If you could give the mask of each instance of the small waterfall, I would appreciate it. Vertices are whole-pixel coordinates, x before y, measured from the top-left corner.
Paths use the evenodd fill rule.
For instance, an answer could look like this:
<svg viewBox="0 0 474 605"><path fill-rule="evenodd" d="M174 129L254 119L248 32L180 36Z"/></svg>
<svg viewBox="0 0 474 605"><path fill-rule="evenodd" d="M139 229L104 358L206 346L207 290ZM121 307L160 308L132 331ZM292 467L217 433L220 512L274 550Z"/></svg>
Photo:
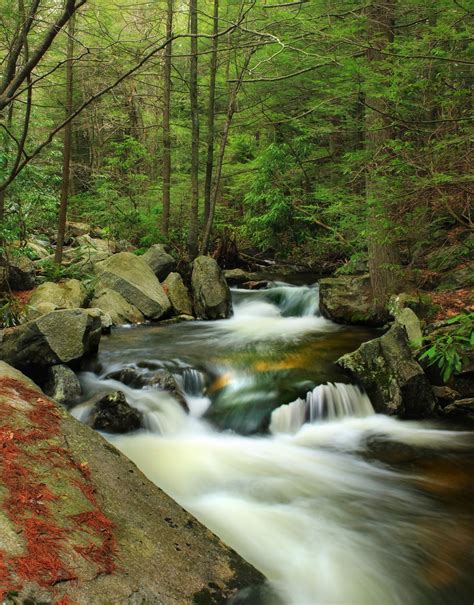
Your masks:
<svg viewBox="0 0 474 605"><path fill-rule="evenodd" d="M234 305L238 314L238 306L245 306L250 303L254 304L261 303L274 306L275 310L279 316L286 317L304 317L319 316L319 289L318 285L312 286L295 286L282 282L272 282L268 288L254 291L234 288L232 289Z"/></svg>
<svg viewBox="0 0 474 605"><path fill-rule="evenodd" d="M182 374L182 387L185 393L194 396L202 396L204 392L205 386L205 378L203 373L193 368L185 368Z"/></svg>
<svg viewBox="0 0 474 605"><path fill-rule="evenodd" d="M281 406L272 412L270 426L270 432L274 434L283 433L296 433L305 422L329 421L347 417L362 417L371 415L375 413L369 398L357 385L338 383L328 383L316 387L308 392L305 399L300 398L286 405Z"/></svg>
<svg viewBox="0 0 474 605"><path fill-rule="evenodd" d="M180 384L184 394L189 409L190 415L196 418L202 417L211 404L210 399L205 395L206 383L205 375L201 372L193 368L189 367L184 369L181 375L176 377Z"/></svg>

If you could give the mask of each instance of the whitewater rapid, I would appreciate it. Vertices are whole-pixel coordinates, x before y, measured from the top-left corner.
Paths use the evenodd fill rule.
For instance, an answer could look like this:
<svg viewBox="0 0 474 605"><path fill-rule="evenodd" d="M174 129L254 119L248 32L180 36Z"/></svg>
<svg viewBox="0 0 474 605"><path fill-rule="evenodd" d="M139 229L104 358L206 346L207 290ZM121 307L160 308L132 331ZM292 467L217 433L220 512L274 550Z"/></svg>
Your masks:
<svg viewBox="0 0 474 605"><path fill-rule="evenodd" d="M472 450L471 434L439 429L422 422L404 422L374 413L368 397L357 386L336 382L310 388L306 395L274 409L269 419L269 433L247 436L217 429L207 415L213 404L206 372L189 366L178 349L163 360L158 337L155 348L135 344L133 355L146 349L149 358L174 368L190 409L186 411L170 394L154 389L135 389L105 377L107 372L120 366L116 353L102 360L105 366L99 374L86 373L80 378L88 395L103 390L122 389L130 404L144 412L145 429L133 434L106 437L138 465L146 475L267 576L282 605L458 605L468 602L473 580L469 578L470 549L458 538L472 519L466 511L458 515L431 494L445 487L438 477L426 476L426 469L397 468L378 459L372 448L396 444L401 451L418 449L428 458L446 450L458 457ZM264 345L304 339L311 333L336 333L340 328L318 315L317 289L275 284L275 292L246 293L236 290L236 312L231 319L219 322L202 322L199 334L211 343L224 342L224 351L234 345L239 351L258 350ZM230 372L226 365L228 400L242 396L242 380L255 378L249 369ZM82 421L87 419L88 407L84 404L73 411ZM442 581L446 574L457 580L451 585ZM195 341L190 327L189 344ZM131 351L125 365L131 366ZM218 371L215 362L210 373Z"/></svg>

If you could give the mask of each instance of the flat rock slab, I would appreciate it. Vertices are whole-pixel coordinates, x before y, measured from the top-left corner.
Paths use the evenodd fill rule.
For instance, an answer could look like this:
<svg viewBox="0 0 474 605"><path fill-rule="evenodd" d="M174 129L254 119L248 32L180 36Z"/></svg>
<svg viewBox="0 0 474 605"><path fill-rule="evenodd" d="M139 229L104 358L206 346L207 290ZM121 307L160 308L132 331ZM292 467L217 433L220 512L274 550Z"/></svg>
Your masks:
<svg viewBox="0 0 474 605"><path fill-rule="evenodd" d="M77 421L43 394L36 385L5 363L0 362L0 441L2 445L0 503L0 600L7 603L42 602L60 605L119 605L225 603L243 587L262 584L263 577L176 503L148 480L135 466L97 433Z"/></svg>

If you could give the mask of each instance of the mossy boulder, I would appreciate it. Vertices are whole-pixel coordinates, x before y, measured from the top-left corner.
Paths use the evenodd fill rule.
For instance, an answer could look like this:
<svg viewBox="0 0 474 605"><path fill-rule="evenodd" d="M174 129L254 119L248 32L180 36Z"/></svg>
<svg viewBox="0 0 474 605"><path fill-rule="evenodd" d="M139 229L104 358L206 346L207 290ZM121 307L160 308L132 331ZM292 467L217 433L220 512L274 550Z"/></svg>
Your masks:
<svg viewBox="0 0 474 605"><path fill-rule="evenodd" d="M194 301L194 306L197 316L202 319L224 319L230 316L232 310L231 293L221 270L217 263L213 258L206 256L199 256L194 261L191 281Z"/></svg>
<svg viewBox="0 0 474 605"><path fill-rule="evenodd" d="M62 364L49 367L47 373L47 380L44 386L44 392L58 403L63 404L72 404L78 400L82 393L81 385L74 371L66 365Z"/></svg>
<svg viewBox="0 0 474 605"><path fill-rule="evenodd" d="M11 365L24 371L30 373L52 365L76 362L84 357L97 351L101 335L101 321L99 317L90 315L84 310L80 309L72 310L56 310L19 326L14 328L7 329L0 333L0 358Z"/></svg>
<svg viewBox="0 0 474 605"><path fill-rule="evenodd" d="M122 296L117 292L109 288L105 288L96 293L90 304L92 307L100 309L109 315L114 325L143 323L145 319L143 314L138 308L131 304Z"/></svg>
<svg viewBox="0 0 474 605"><path fill-rule="evenodd" d="M336 363L349 372L366 390L376 411L382 413L409 418L422 418L432 416L437 408L436 401L429 381L420 365L414 359L409 344L407 334L403 326L395 322L387 333L380 337L364 343L355 352L342 356Z"/></svg>
<svg viewBox="0 0 474 605"><path fill-rule="evenodd" d="M346 275L321 279L319 283L320 293L320 309L324 316L338 323L354 325L380 325L380 321L373 308L373 300L369 274L362 275Z"/></svg>
<svg viewBox="0 0 474 605"><path fill-rule="evenodd" d="M142 427L142 413L138 410L134 408L127 402L125 394L121 391L115 391L107 394L95 403L89 420L91 425L94 429L104 431L110 433L125 433L137 430Z"/></svg>
<svg viewBox="0 0 474 605"><path fill-rule="evenodd" d="M108 288L120 294L124 299L137 308L148 319L158 319L167 313L171 307L170 302L158 279L147 263L141 258L129 252L122 252L113 255L104 261L96 264L95 269L98 276L98 290Z"/></svg>
<svg viewBox="0 0 474 605"><path fill-rule="evenodd" d="M179 315L193 315L193 307L189 292L183 281L180 273L172 272L166 278L163 284L169 298L174 314Z"/></svg>
<svg viewBox="0 0 474 605"><path fill-rule="evenodd" d="M83 284L77 279L67 279L57 283L53 282L46 282L37 287L33 292L29 300L28 318L32 318L41 315L43 310L48 308L48 310L59 309L70 309L81 308L86 304L87 298L87 291Z"/></svg>

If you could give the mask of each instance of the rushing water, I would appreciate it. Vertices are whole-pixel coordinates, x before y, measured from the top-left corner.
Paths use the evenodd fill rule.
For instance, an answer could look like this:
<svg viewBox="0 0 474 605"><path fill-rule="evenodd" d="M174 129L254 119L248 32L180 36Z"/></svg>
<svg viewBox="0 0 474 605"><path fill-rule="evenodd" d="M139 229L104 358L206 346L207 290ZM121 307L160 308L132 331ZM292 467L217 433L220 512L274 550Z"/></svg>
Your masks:
<svg viewBox="0 0 474 605"><path fill-rule="evenodd" d="M98 368L81 376L86 398L102 391L122 389L130 403L144 412L146 429L133 434L109 438L155 482L265 574L280 597L268 600L286 605L468 605L474 601L472 570L473 518L472 500L473 452L471 434L375 415L367 395L348 381L332 362L374 334L366 330L337 326L318 315L317 289L277 283L262 292L234 291L234 315L230 320L118 329L102 343ZM188 411L168 393L152 388L136 389L107 378L107 373L129 366L146 377L163 368L172 372L185 393ZM85 402L72 412L86 421L89 407Z"/></svg>

